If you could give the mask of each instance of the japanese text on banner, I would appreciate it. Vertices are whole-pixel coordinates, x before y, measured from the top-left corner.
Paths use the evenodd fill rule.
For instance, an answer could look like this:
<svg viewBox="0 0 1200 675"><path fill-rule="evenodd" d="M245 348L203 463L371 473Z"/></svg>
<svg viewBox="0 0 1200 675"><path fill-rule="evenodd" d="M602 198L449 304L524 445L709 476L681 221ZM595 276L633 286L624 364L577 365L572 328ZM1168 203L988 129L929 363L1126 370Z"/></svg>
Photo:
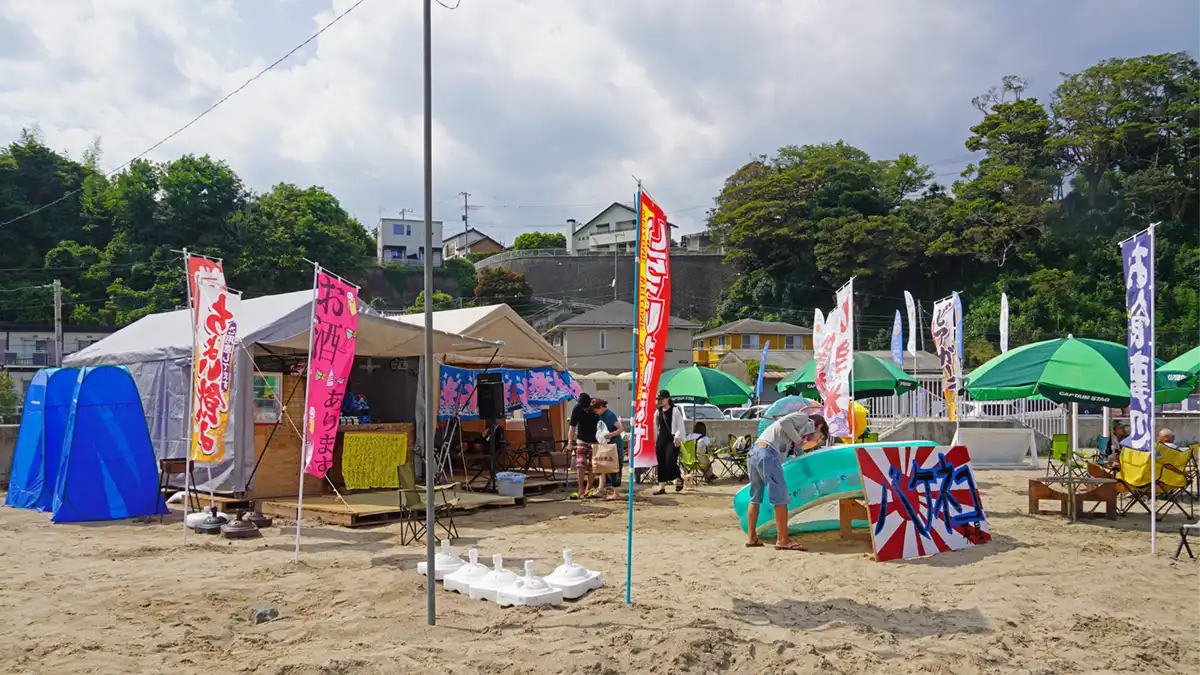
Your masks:
<svg viewBox="0 0 1200 675"><path fill-rule="evenodd" d="M832 435L836 437L858 437L864 429L852 429L851 402L851 381L853 365L853 340L854 332L853 299L853 281L849 281L837 294L835 310L828 316L823 331L823 350L827 359L824 370L826 392L822 392L825 417Z"/></svg>
<svg viewBox="0 0 1200 675"><path fill-rule="evenodd" d="M655 388L661 372L667 338L670 312L669 226L665 214L646 192L639 192L639 228L636 289L638 301L635 352L637 363L633 428L636 452L631 464L635 469L657 465L653 439Z"/></svg>
<svg viewBox="0 0 1200 675"><path fill-rule="evenodd" d="M203 283L212 283L221 288L225 288L226 284L221 261L207 258L202 256L188 255L186 263L188 277L187 281L189 294L194 314L193 319L198 322L200 307L198 301L199 286Z"/></svg>
<svg viewBox="0 0 1200 675"><path fill-rule="evenodd" d="M943 392L946 403L948 420L957 420L957 396L959 389L960 366L959 362L955 300L952 296L934 303L931 331L937 355L942 368L944 383Z"/></svg>
<svg viewBox="0 0 1200 675"><path fill-rule="evenodd" d="M197 294L194 299L198 314L195 327L192 376L192 426L190 455L193 461L206 462L218 462L223 459L230 404L233 360L237 341L237 316L240 305L240 297L210 280L197 284Z"/></svg>
<svg viewBox="0 0 1200 675"><path fill-rule="evenodd" d="M1154 282L1153 245L1152 234L1147 230L1121 244L1126 286L1130 399L1130 433L1121 445L1148 452L1152 447L1154 431L1151 427L1151 415L1153 402L1154 364L1153 360Z"/></svg>
<svg viewBox="0 0 1200 675"><path fill-rule="evenodd" d="M357 288L337 277L322 271L318 273L312 331L312 346L307 373L307 406L304 427L305 464L307 473L322 478L332 466L342 403L355 352L358 311Z"/></svg>

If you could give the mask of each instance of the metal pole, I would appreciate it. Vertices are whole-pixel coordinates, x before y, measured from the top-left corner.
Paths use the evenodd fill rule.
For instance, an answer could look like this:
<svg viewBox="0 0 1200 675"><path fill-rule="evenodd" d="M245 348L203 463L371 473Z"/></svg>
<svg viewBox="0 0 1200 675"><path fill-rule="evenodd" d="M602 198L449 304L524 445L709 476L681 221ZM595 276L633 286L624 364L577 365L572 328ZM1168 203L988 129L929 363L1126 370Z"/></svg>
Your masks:
<svg viewBox="0 0 1200 675"><path fill-rule="evenodd" d="M1156 355L1155 334L1156 281L1155 228L1156 223L1151 223L1148 229L1149 235L1149 252L1150 272L1148 300L1149 308L1149 358L1148 365L1149 375L1150 405L1148 410L1150 438L1149 445L1151 476L1151 540L1152 556L1157 552L1157 469L1156 465L1157 445L1157 435L1155 410L1156 378L1155 355Z"/></svg>
<svg viewBox="0 0 1200 675"><path fill-rule="evenodd" d="M917 328L920 345L919 353L925 353L924 338L924 326L923 307L919 301L916 301L918 314ZM914 420L920 416L920 403L923 398L927 399L928 395L924 393L925 388L923 382L919 386L920 394L916 402L913 415ZM915 377L918 371L919 356L915 356L913 365ZM918 377L918 382L921 382Z"/></svg>
<svg viewBox="0 0 1200 675"><path fill-rule="evenodd" d="M188 415L186 423L185 472L184 509L183 544L187 543L187 518L189 511L189 506L191 485L190 481L192 465L191 450L191 444L193 425L195 389L195 335L196 311L193 306L192 285L188 253L186 247L182 249L185 271L185 291L187 296L186 311L188 312L192 335L192 365L190 371L188 391ZM166 450L164 446L163 451L165 456Z"/></svg>
<svg viewBox="0 0 1200 675"><path fill-rule="evenodd" d="M426 253L424 264L424 335L423 366L425 370L425 414L424 441L425 463L426 559L429 572L426 576L427 588L427 621L430 626L436 625L435 564L435 522L433 510L434 498L434 451L437 402L434 396L436 375L433 360L433 327L432 210L433 206L432 189L431 25L431 0L423 0L423 61L424 165L424 238Z"/></svg>
<svg viewBox="0 0 1200 675"><path fill-rule="evenodd" d="M303 484L307 463L308 439L307 435L309 426L307 417L309 413L310 389L307 385L312 365L311 360L315 334L315 308L317 303L320 266L314 262L313 291L311 302L309 329L309 340L306 367L302 375L306 379L305 394L305 401L303 410L301 436L302 445L300 455L300 462L295 541L294 562L298 563L300 549L303 490Z"/></svg>
<svg viewBox="0 0 1200 675"><path fill-rule="evenodd" d="M63 342L62 305L62 289L60 280L54 278L53 282L54 302L54 321L55 359L54 363L55 367L61 367L63 358L64 347Z"/></svg>

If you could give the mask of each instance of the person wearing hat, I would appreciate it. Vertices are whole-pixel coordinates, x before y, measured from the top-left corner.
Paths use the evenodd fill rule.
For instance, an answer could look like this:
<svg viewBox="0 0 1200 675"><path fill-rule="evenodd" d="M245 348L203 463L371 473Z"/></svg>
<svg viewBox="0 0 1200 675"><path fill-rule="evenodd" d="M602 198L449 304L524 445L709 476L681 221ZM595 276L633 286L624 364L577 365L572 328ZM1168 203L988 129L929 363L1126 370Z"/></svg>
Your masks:
<svg viewBox="0 0 1200 675"><path fill-rule="evenodd" d="M655 443L657 463L657 489L651 494L660 495L665 493L667 483L674 482L676 493L683 490L682 476L679 465L680 447L686 436L685 423L683 411L672 403L669 391L663 390L658 393L657 400Z"/></svg>

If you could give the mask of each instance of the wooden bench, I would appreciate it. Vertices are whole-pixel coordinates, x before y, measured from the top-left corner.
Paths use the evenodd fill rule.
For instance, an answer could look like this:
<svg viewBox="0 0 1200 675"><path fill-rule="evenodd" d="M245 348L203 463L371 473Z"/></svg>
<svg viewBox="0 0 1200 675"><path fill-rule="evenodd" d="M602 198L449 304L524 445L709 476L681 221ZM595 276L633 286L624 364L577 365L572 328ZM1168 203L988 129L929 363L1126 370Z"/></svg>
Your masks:
<svg viewBox="0 0 1200 675"><path fill-rule="evenodd" d="M1087 512L1084 508L1084 502L1101 503L1105 505L1104 517L1111 520L1117 518L1117 502L1116 481L1112 479L1089 477L1045 477L1037 479L1028 479L1028 512L1033 515L1059 515L1073 519L1081 516L1100 515ZM1040 500L1052 500L1060 502L1058 512L1042 510L1040 506ZM1053 489L1054 484L1066 485L1067 491ZM1071 509L1069 495L1074 492L1074 509ZM1076 491L1076 486L1087 486L1088 490Z"/></svg>

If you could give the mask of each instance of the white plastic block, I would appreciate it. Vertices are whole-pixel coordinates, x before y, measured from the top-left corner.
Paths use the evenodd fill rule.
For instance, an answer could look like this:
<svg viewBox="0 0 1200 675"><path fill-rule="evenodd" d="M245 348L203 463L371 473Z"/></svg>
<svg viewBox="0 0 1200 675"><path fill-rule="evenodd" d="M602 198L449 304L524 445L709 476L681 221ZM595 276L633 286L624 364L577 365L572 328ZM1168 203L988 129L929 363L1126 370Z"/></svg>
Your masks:
<svg viewBox="0 0 1200 675"><path fill-rule="evenodd" d="M534 561L525 561L525 576L519 579L511 586L497 592L497 603L502 607L518 605L525 606L534 606L556 604L561 603L564 598L563 591L550 586L543 579L533 576Z"/></svg>
<svg viewBox="0 0 1200 675"><path fill-rule="evenodd" d="M466 565L465 561L451 550L449 541L444 538L441 542L441 550L435 555L435 570L434 579L438 581L444 580L447 575L456 571ZM427 575L427 561L417 562L417 572L423 575Z"/></svg>
<svg viewBox="0 0 1200 675"><path fill-rule="evenodd" d="M453 573L447 574L443 579L444 588L449 591L454 591L464 594L468 594L471 585L483 579L489 572L488 568L478 562L478 550L470 549L468 555L469 561Z"/></svg>
<svg viewBox="0 0 1200 675"><path fill-rule="evenodd" d="M482 599L496 602L499 590L507 590L516 583L518 577L512 572L504 569L502 556L496 553L493 557L494 569L490 571L481 579L469 586L468 594L471 599Z"/></svg>
<svg viewBox="0 0 1200 675"><path fill-rule="evenodd" d="M573 553L569 550L563 550L564 564L557 567L554 572L544 578L545 582L551 586L562 591L565 598L574 599L581 597L589 591L603 585L601 573L589 570L573 562Z"/></svg>

